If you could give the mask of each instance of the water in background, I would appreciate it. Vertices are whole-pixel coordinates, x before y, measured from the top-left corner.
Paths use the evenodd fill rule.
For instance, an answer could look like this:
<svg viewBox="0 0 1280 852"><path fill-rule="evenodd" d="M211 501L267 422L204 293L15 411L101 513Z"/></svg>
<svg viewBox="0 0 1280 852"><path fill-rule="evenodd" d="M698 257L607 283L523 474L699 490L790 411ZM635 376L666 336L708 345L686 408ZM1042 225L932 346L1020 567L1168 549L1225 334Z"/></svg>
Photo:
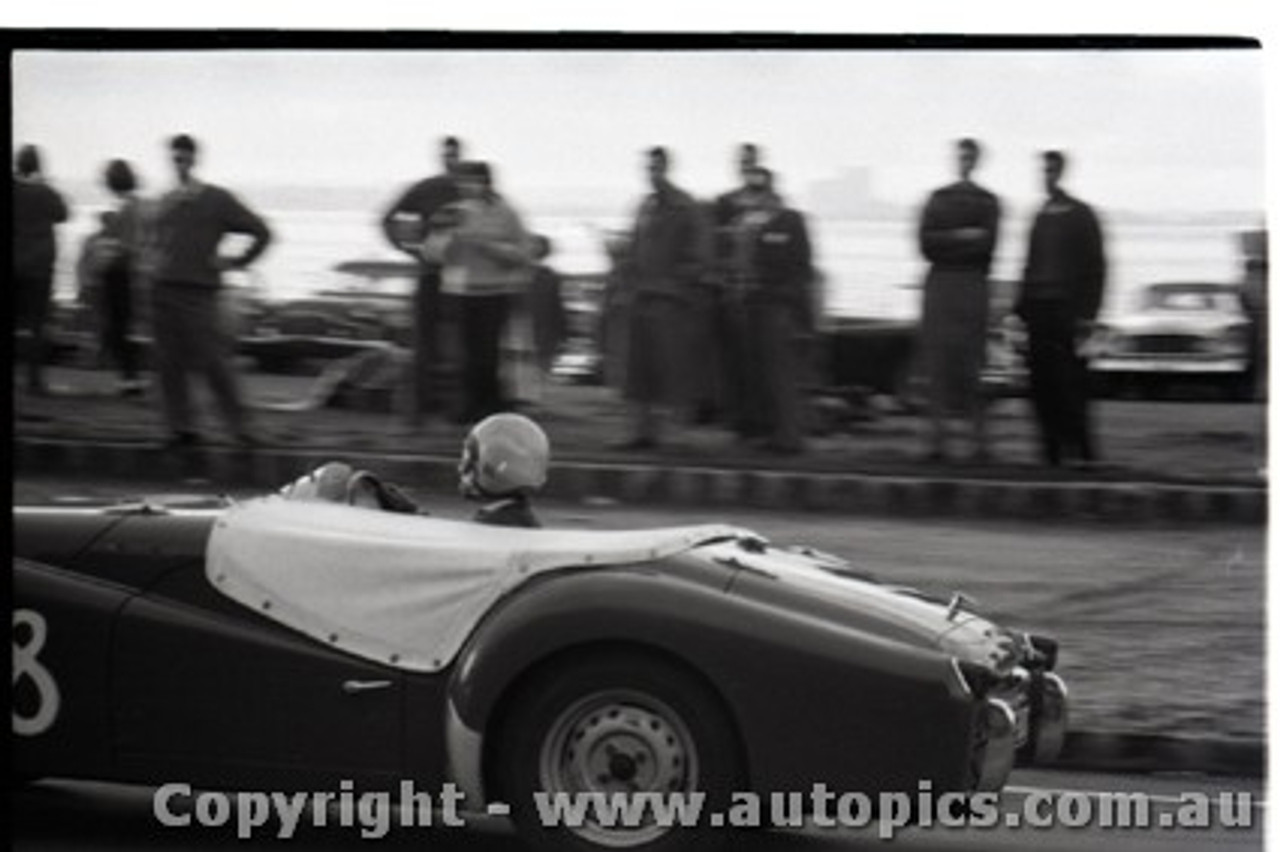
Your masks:
<svg viewBox="0 0 1280 852"><path fill-rule="evenodd" d="M810 217L817 263L825 273L827 310L834 315L908 319L919 315L920 283L926 270L915 247L915 221L859 221ZM288 299L335 286L341 277L331 270L338 262L353 260L398 260L407 257L386 245L378 224L377 210L267 211L263 213L273 228L276 240L255 265L257 274L251 278L269 299ZM1163 280L1238 282L1242 276L1236 228L1220 224L1105 224L1110 275L1104 314L1129 309L1140 285ZM527 226L550 237L556 248L549 262L564 273L599 273L606 268L603 233L629 225L626 217L562 216L528 216ZM80 207L72 221L61 227L56 289L59 298L74 297L74 266L81 242L97 221L96 210ZM1006 221L992 276L1003 279L1017 279L1025 251L1027 221Z"/></svg>

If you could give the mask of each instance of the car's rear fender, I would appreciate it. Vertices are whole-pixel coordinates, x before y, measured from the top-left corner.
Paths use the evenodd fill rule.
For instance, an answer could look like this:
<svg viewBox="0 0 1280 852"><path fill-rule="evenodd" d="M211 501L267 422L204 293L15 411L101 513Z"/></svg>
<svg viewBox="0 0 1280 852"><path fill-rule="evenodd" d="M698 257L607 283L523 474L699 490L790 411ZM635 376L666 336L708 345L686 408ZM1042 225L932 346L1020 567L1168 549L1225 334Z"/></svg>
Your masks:
<svg viewBox="0 0 1280 852"><path fill-rule="evenodd" d="M122 520L122 516L108 513L99 508L42 507L14 507L12 516L13 526L12 555L44 564L67 567L93 542Z"/></svg>

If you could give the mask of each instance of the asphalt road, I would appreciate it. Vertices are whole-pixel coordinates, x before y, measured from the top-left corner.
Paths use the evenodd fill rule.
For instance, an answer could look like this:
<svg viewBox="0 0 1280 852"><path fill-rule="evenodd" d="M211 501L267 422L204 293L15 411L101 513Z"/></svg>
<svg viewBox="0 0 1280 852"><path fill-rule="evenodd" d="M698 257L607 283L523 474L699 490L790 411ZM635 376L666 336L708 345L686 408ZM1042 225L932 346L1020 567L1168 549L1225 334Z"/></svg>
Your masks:
<svg viewBox="0 0 1280 852"><path fill-rule="evenodd" d="M1246 811L1210 809L1207 828L1130 829L1091 827L960 829L934 826L897 829L888 841L881 840L876 825L861 829L824 828L811 824L797 830L757 832L736 836L730 848L747 852L867 850L889 847L910 852L937 850L1021 850L1033 847L1039 852L1151 850L1262 849L1265 806L1260 782L1222 779L1090 775L1026 771L1015 774L1001 804L1001 823L1010 811L1022 812L1028 796L1083 797L1098 814L1103 794L1141 792L1152 796L1151 814L1174 813L1179 795L1192 792L1206 794L1216 803L1222 793L1249 793L1253 805ZM307 827L288 839L277 838L275 824L269 822L246 840L237 838L234 823L217 828L167 828L159 825L153 813L153 791L146 787L68 782L41 782L13 793L12 849L44 852L123 849L170 850L301 848L312 850L364 849L372 841L382 849L481 850L488 852L516 852L524 847L507 823L489 818L465 828L394 828L376 841L361 839L359 827ZM1227 827L1221 824L1224 815L1242 815L1251 825ZM337 823L336 809L331 809L329 819Z"/></svg>

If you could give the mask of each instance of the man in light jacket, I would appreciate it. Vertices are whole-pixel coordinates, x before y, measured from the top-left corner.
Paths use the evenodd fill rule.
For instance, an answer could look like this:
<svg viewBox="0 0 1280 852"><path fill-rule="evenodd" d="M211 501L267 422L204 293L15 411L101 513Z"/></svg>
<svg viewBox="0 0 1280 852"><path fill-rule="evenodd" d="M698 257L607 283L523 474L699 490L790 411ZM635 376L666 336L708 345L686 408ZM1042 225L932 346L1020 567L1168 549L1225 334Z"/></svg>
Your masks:
<svg viewBox="0 0 1280 852"><path fill-rule="evenodd" d="M423 250L428 259L442 262L441 293L458 300L463 340L463 402L454 417L458 423L472 422L502 410L506 403L499 376L500 344L513 297L526 289L532 272L530 238L515 210L495 191L492 170L487 163L466 160L458 165L457 176L461 200L438 212Z"/></svg>

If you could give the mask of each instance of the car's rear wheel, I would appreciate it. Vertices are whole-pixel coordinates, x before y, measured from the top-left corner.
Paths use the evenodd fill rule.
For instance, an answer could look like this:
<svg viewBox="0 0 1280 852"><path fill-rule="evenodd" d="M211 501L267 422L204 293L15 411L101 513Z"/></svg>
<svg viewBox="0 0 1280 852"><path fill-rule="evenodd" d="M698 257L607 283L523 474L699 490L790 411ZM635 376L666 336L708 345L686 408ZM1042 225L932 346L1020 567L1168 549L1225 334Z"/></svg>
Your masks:
<svg viewBox="0 0 1280 852"><path fill-rule="evenodd" d="M679 666L640 654L600 656L558 668L523 691L517 711L507 721L498 758L512 815L522 834L541 850L625 849L652 852L714 848L726 832L707 825L710 813L723 813L742 776L738 740L719 700L702 681ZM549 825L541 811L557 799L564 804L623 802L634 808L633 819L604 815L589 808L571 825ZM691 803L701 800L699 818L689 826L682 820L659 819L653 804L671 802L678 796ZM650 794L633 799L628 794Z"/></svg>

